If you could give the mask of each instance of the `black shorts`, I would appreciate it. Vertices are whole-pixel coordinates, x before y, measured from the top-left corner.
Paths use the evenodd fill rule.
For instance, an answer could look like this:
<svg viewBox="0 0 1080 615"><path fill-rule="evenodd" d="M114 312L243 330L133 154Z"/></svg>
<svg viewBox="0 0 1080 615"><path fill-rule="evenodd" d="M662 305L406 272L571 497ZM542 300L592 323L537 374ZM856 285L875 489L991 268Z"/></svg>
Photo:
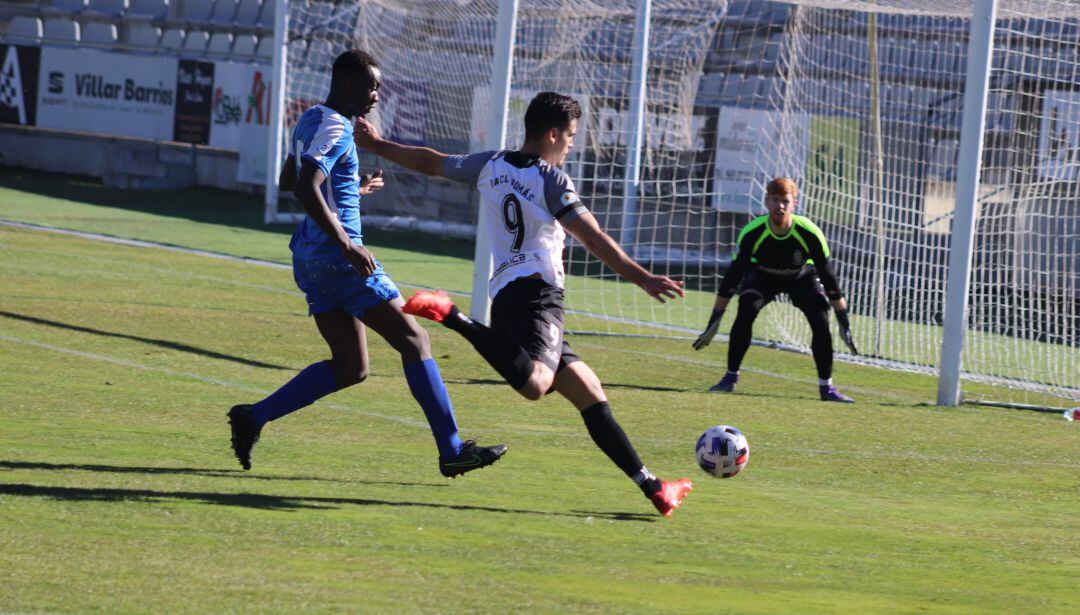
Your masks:
<svg viewBox="0 0 1080 615"><path fill-rule="evenodd" d="M773 275L753 270L748 271L743 279L739 294L740 300L760 301L759 310L769 303L780 293L786 293L790 298L793 305L804 312L828 311L830 304L820 280L813 268L792 277Z"/></svg>
<svg viewBox="0 0 1080 615"><path fill-rule="evenodd" d="M491 311L491 327L512 339L521 345L530 358L542 362L557 373L569 364L581 360L570 348L563 335L563 290L537 278L518 278L499 291L492 304Z"/></svg>

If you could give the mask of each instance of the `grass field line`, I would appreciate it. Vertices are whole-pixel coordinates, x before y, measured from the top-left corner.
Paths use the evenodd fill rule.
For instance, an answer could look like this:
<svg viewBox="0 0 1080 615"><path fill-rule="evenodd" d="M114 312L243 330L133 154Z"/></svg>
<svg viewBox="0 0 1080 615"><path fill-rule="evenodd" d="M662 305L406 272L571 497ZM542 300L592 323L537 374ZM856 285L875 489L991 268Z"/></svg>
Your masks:
<svg viewBox="0 0 1080 615"><path fill-rule="evenodd" d="M46 343L36 340L0 334L0 340L73 356L171 376L187 378L202 383L267 396L272 391L199 374L177 371L133 361ZM929 455L912 451L846 451L835 449L811 449L799 446L781 446L757 441L754 445L772 451L810 455L825 455L833 457L906 459L954 464L998 464L1002 461L996 458L947 455ZM425 430L429 429L428 424L404 417L365 411L349 405L320 400L319 405L327 409L353 413L374 418L380 418L389 422ZM562 431L554 431L508 424L488 426L489 430L506 429L543 437L576 438L582 441L589 440L588 434ZM1039 467L1075 467L1067 463L1043 462L1038 460L1010 459L1012 465ZM637 437L636 441L648 442L653 445L676 445L682 442L675 439L649 438ZM796 379L789 376L777 375L761 372L765 374ZM705 363L701 361L686 360L692 363ZM674 361L680 358L671 357Z"/></svg>
<svg viewBox="0 0 1080 615"><path fill-rule="evenodd" d="M258 395L265 397L273 391L189 372L185 372L156 367L121 358L83 351L47 343L0 334L0 340L34 347L59 353L140 370L161 373L169 376L183 378ZM361 410L348 406L331 402L320 402L320 405L333 409L358 413L367 416L416 427L428 428L426 423L395 416Z"/></svg>
<svg viewBox="0 0 1080 615"><path fill-rule="evenodd" d="M144 248L164 250L217 259L291 271L291 264L244 257L168 244L73 230L50 226L0 219L0 226L79 237L83 239ZM575 345L660 359L716 369L726 369L726 365L716 362L663 354L597 346L575 340ZM296 295L299 291L267 286L212 276L191 274L184 276L280 294ZM748 372L801 384L816 384L816 379L794 376L751 368L742 368ZM910 397L845 384L844 388L856 393L873 395L910 404ZM771 342L753 340L752 345L778 349L804 354L809 354L805 349L781 345ZM567 310L568 314L572 313L615 322L637 322L595 313ZM435 287L400 280L402 286L431 290ZM868 363L838 353L837 360L865 365ZM467 297L471 294L465 291L444 289L451 295ZM164 274L180 275L172 270L143 266ZM686 328L660 326L673 331L688 332ZM903 364L896 363L887 367L896 369ZM719 335L718 339L722 341L728 336ZM920 372L911 369L902 371Z"/></svg>
<svg viewBox="0 0 1080 615"><path fill-rule="evenodd" d="M100 264L115 265L131 270L136 270L161 276L170 276L187 280L196 280L210 282L220 285L228 285L271 293L303 297L302 292L294 286L287 288L241 281L235 279L178 270L174 268L167 268L144 264L129 260L81 255L80 260L86 262L92 262ZM43 250L38 250L20 249L19 252L29 254L45 254L50 252Z"/></svg>
<svg viewBox="0 0 1080 615"><path fill-rule="evenodd" d="M639 351L591 344L574 340L574 346L582 348L590 348L609 353L620 353L657 359L726 371L726 364L718 361L712 361L659 353L652 351ZM753 368L744 367L739 370L800 384L817 385L817 379L790 375ZM842 389L901 402L911 406L912 401L910 397L878 390L848 385L843 385Z"/></svg>
<svg viewBox="0 0 1080 615"><path fill-rule="evenodd" d="M291 265L218 253L161 243L123 238L113 236L18 222L0 219L0 224L20 229L54 233L87 239L137 247L166 250L218 259L288 270L291 270ZM715 361L710 361L657 353L614 348L590 344L575 339L575 345L580 347L653 358L719 370L726 369L725 365ZM816 379L794 376L750 368L743 368L748 372L801 384L816 384ZM844 386L850 391L882 397L898 401L910 402L910 398L899 395L891 395L885 392L850 386ZM277 293L285 292L292 293L276 287L262 287L224 278L207 276L205 279L249 287L253 287ZM402 285L417 288L431 288L427 286L401 282ZM447 291L454 295L463 296L468 294L461 291ZM173 273L169 270L160 270L164 274ZM203 379L199 376L190 375L196 379Z"/></svg>
<svg viewBox="0 0 1080 615"><path fill-rule="evenodd" d="M239 256L163 243L132 239L104 234L79 231L57 227L0 219L0 226L72 236L83 239L136 247L164 250L199 256L291 271L291 264ZM634 324L653 327L658 329L689 334L697 331L687 328L584 311L566 310L568 314L579 315L620 324ZM408 287L435 291L437 287L394 279L397 284ZM470 297L471 293L463 290L441 289L452 295L462 297ZM229 282L213 277L185 276L210 281ZM240 282L230 282L235 285L254 288L262 287ZM265 287L268 291L280 293L284 289ZM161 273L170 273L166 269Z"/></svg>
<svg viewBox="0 0 1080 615"><path fill-rule="evenodd" d="M43 342L0 334L0 339L7 342L25 345L55 352L146 371L162 373L167 375L181 377L209 384L217 385L253 393L267 394L262 390L232 382L187 372L183 372L151 366L126 359L87 352Z"/></svg>
<svg viewBox="0 0 1080 615"><path fill-rule="evenodd" d="M190 372L185 372L152 366L126 359L83 351L38 341L0 334L0 340L92 360L140 370L154 372L263 396L268 395L271 391L230 381ZM754 443L758 447L780 452L855 458L908 459L949 463L1000 463L1000 459L964 456L929 455L912 451L868 451L787 447L768 444ZM372 412L333 402L320 401L318 405L332 410L345 411L421 429L428 430L427 423L402 417ZM508 424L490 426L536 436L567 437L576 437L584 442L588 440L587 434L547 430ZM1013 460L1011 464L1044 467L1072 467L1067 463ZM679 445L678 440L637 436L636 441L660 445ZM705 362L686 361L700 364Z"/></svg>
<svg viewBox="0 0 1080 615"><path fill-rule="evenodd" d="M223 260L248 263L288 270L292 269L290 264L262 260L191 248L169 244L139 240L103 234L79 231L57 227L20 222L0 218L0 225L19 229L52 233L71 236L94 241L99 241L128 246L165 250Z"/></svg>
<svg viewBox="0 0 1080 615"><path fill-rule="evenodd" d="M0 218L0 226L4 226L26 230L51 233L77 237L82 239L135 247L163 250L210 258L284 270L292 271L292 263L284 263L203 250L170 244L120 237L104 234L79 231L57 227L19 222ZM434 287L395 280L402 285L420 289L434 290ZM263 287L264 289L279 293L284 291L294 295L300 291L287 291L274 287ZM466 291L447 290L451 294L462 296L470 296ZM260 286L247 283L233 281L234 284L247 287L260 288ZM206 276L205 280L228 282L227 280ZM174 273L169 270L160 270L164 273Z"/></svg>

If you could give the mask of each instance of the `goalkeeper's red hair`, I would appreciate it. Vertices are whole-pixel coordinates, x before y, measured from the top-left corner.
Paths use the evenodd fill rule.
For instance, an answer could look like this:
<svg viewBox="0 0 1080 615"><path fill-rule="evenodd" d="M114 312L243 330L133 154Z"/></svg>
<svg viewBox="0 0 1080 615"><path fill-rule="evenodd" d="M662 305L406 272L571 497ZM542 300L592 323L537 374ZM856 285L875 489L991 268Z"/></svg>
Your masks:
<svg viewBox="0 0 1080 615"><path fill-rule="evenodd" d="M791 196L793 200L798 196L798 189L796 184L792 179L785 177L777 177L768 183L766 187L766 194L770 196L782 196L786 194Z"/></svg>

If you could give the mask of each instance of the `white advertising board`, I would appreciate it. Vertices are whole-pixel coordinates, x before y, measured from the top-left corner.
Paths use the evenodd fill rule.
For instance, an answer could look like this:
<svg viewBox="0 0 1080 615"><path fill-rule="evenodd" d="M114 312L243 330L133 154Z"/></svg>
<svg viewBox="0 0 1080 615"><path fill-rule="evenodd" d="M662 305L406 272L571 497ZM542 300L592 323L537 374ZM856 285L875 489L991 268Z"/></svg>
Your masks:
<svg viewBox="0 0 1080 615"><path fill-rule="evenodd" d="M701 151L707 149L708 145L705 135L706 115L692 114L688 115L656 112L645 113L644 121L645 142L649 147L671 151ZM629 142L633 119L628 109L621 109L608 105L597 105L597 129L595 140L598 145L606 147L621 146L625 147Z"/></svg>
<svg viewBox="0 0 1080 615"><path fill-rule="evenodd" d="M806 165L806 153L810 130L810 117L801 115L784 117L782 113L768 110L728 107L721 107L718 116L715 153L713 208L722 211L753 214L763 213L763 187L772 178L778 176L799 177Z"/></svg>
<svg viewBox="0 0 1080 615"><path fill-rule="evenodd" d="M214 69L214 82L211 109L209 146L239 151L238 182L260 184L265 181L267 146L269 130L271 91L270 68L266 66L216 61Z"/></svg>
<svg viewBox="0 0 1080 615"><path fill-rule="evenodd" d="M37 113L37 125L43 127L97 132L107 134L169 140L173 139L177 60L173 58L119 54L93 50L44 47L41 52Z"/></svg>

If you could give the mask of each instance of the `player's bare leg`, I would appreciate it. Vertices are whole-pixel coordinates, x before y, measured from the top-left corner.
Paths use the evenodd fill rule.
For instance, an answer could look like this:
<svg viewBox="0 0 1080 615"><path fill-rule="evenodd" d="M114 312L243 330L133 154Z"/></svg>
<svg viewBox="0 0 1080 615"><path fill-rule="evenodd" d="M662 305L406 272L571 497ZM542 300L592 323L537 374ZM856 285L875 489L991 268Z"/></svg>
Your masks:
<svg viewBox="0 0 1080 615"><path fill-rule="evenodd" d="M644 465L621 427L614 419L600 380L586 363L578 361L566 366L555 376L554 388L580 411L590 435L599 448L638 485L662 515L670 516L692 489L691 481L685 478L670 482L664 481L652 475Z"/></svg>
<svg viewBox="0 0 1080 615"><path fill-rule="evenodd" d="M492 464L505 454L507 447L503 444L488 447L480 446L473 440L461 441L449 396L431 352L428 334L413 317L402 312L404 302L400 297L370 309L364 316L364 322L385 339L401 355L403 367L411 392L424 411L439 449L440 458L439 465L443 475L451 478Z"/></svg>
<svg viewBox="0 0 1080 615"><path fill-rule="evenodd" d="M552 390L555 378L555 374L547 365L542 362L534 360L532 372L524 385L515 389L519 394L528 399L533 400L539 400Z"/></svg>
<svg viewBox="0 0 1080 615"><path fill-rule="evenodd" d="M366 327L361 321L343 310L334 311L315 315L314 319L318 330L331 351L331 368L339 387L344 388L363 382L368 377L369 358L366 340Z"/></svg>
<svg viewBox="0 0 1080 615"><path fill-rule="evenodd" d="M253 405L235 405L228 413L231 431L231 442L235 455L244 469L251 469L251 454L265 424L294 412L333 392L363 381L368 375L368 359L365 328L361 322L342 309L314 315L317 328L331 350L331 360L310 365L270 396Z"/></svg>

